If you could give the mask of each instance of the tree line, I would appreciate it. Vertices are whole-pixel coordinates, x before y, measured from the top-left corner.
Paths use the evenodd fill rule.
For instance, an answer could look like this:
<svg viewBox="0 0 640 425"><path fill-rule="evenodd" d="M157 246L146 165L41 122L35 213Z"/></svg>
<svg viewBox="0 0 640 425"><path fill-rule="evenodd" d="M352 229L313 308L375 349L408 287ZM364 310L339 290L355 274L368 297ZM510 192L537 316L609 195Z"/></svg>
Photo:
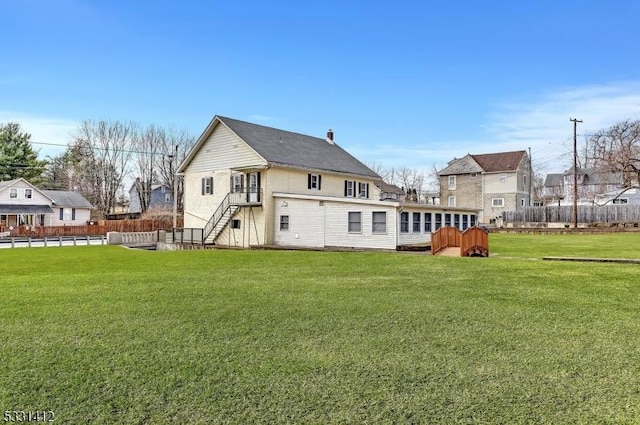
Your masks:
<svg viewBox="0 0 640 425"><path fill-rule="evenodd" d="M115 211L117 206L124 201L125 184L131 182L137 186L137 192L142 211L146 211L150 204L151 190L154 185L163 184L177 195L178 209L182 209L184 187L181 179L177 178L177 169L195 142L195 138L183 130L162 127L152 124L145 127L130 121L85 120L79 125L63 153L44 159L38 159L38 153L31 144L31 135L23 130L18 123L0 124L0 180L9 180L21 177L40 188L47 189L70 190L81 193L94 207L98 217L102 217Z"/></svg>
<svg viewBox="0 0 640 425"><path fill-rule="evenodd" d="M0 124L0 181L23 177L39 188L72 190L80 193L95 207L98 217L112 213L123 200L126 182L133 181L136 186L140 204L143 212L149 207L152 185L165 184L173 193L177 193L178 209L182 210L184 188L182 179L176 178L177 169L195 142L195 138L183 130L162 127L153 124L145 126L129 121L84 120L79 126L62 154L44 159L38 159L38 152L31 146L31 135L21 129L18 123ZM640 187L640 120L627 119L585 137L579 158L579 167L592 168L603 174L614 173L620 176L624 188ZM439 192L439 184L436 164L427 172L404 167L397 169L386 169L381 164L371 163L369 167L383 177L386 182L395 184L405 190L410 199L419 202L428 202L426 194L429 190ZM536 192L543 183L541 177L536 175Z"/></svg>

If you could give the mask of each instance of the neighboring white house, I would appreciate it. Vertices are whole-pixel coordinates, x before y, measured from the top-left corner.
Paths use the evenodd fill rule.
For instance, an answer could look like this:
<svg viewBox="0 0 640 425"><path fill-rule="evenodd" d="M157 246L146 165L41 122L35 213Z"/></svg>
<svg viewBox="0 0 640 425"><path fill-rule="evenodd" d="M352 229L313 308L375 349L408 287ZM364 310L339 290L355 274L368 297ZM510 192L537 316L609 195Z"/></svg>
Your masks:
<svg viewBox="0 0 640 425"><path fill-rule="evenodd" d="M0 227L33 226L76 225L85 225L90 218L91 206L87 200L76 192L52 190L42 190L38 189L23 178L0 182Z"/></svg>
<svg viewBox="0 0 640 425"><path fill-rule="evenodd" d="M477 209L454 209L431 205L410 204L397 200L381 200L381 177L335 143L331 129L323 139L217 116L210 123L178 170L185 177L184 216L185 228L203 229L206 242L229 246L273 245L303 247L342 247L396 249L399 245L428 243L436 224L443 225L446 219L462 228L476 224Z"/></svg>

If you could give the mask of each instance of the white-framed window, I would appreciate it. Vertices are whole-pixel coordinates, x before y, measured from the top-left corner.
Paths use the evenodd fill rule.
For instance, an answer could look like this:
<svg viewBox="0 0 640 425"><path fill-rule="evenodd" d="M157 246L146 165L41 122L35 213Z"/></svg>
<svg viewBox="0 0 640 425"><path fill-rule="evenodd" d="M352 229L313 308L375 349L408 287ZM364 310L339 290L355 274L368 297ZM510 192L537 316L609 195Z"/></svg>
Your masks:
<svg viewBox="0 0 640 425"><path fill-rule="evenodd" d="M161 186L161 193L165 194L164 193L166 192L166 188L163 184L163 186Z"/></svg>
<svg viewBox="0 0 640 425"><path fill-rule="evenodd" d="M432 213L428 212L424 213L424 229L425 233L430 233L432 228Z"/></svg>
<svg viewBox="0 0 640 425"><path fill-rule="evenodd" d="M10 191L10 198L14 199L17 198L17 194L18 192L16 188L11 188Z"/></svg>
<svg viewBox="0 0 640 425"><path fill-rule="evenodd" d="M502 183L506 182L507 178L507 177L506 173L501 173L499 177L499 181Z"/></svg>
<svg viewBox="0 0 640 425"><path fill-rule="evenodd" d="M455 207L456 205L456 197L454 196L449 196L447 205L450 207Z"/></svg>
<svg viewBox="0 0 640 425"><path fill-rule="evenodd" d="M171 202L171 194L169 193L165 193L164 196L165 194L164 199L165 197L165 203L167 203Z"/></svg>
<svg viewBox="0 0 640 425"><path fill-rule="evenodd" d="M361 233L362 229L362 213L358 211L359 212L348 212L348 233Z"/></svg>
<svg viewBox="0 0 640 425"><path fill-rule="evenodd" d="M345 180L345 196L348 197L355 197L355 181L347 180Z"/></svg>
<svg viewBox="0 0 640 425"><path fill-rule="evenodd" d="M59 213L59 219L62 221L71 221L75 220L75 208L60 208Z"/></svg>
<svg viewBox="0 0 640 425"><path fill-rule="evenodd" d="M201 182L202 188L201 186L201 191L202 195L209 195L213 194L213 177L204 177Z"/></svg>
<svg viewBox="0 0 640 425"><path fill-rule="evenodd" d="M421 213L415 211L412 215L412 232L415 233L420 233L421 229Z"/></svg>
<svg viewBox="0 0 640 425"><path fill-rule="evenodd" d="M525 173L523 176L523 187L526 188L527 186L528 181L528 177Z"/></svg>
<svg viewBox="0 0 640 425"><path fill-rule="evenodd" d="M456 188L456 176L454 175L450 176L448 176L448 189L451 190L455 190Z"/></svg>
<svg viewBox="0 0 640 425"><path fill-rule="evenodd" d="M32 189L28 188L25 188L25 198L27 199L31 199L32 197Z"/></svg>
<svg viewBox="0 0 640 425"><path fill-rule="evenodd" d="M492 198L492 207L499 208L500 208L504 207L504 198Z"/></svg>
<svg viewBox="0 0 640 425"><path fill-rule="evenodd" d="M478 173L476 172L472 172L474 173L470 173L469 177L472 178L477 178Z"/></svg>
<svg viewBox="0 0 640 425"><path fill-rule="evenodd" d="M308 174L308 189L319 190L321 190L321 175L315 174Z"/></svg>
<svg viewBox="0 0 640 425"><path fill-rule="evenodd" d="M521 202L519 203L521 203L521 207L524 207L525 205L525 198L521 198Z"/></svg>
<svg viewBox="0 0 640 425"><path fill-rule="evenodd" d="M401 233L409 233L409 213L407 212L401 212L400 217L400 221L401 227L400 229Z"/></svg>
<svg viewBox="0 0 640 425"><path fill-rule="evenodd" d="M612 200L612 204L616 204L620 205L624 204L628 204L628 198L617 198Z"/></svg>
<svg viewBox="0 0 640 425"><path fill-rule="evenodd" d="M369 191L369 183L358 182L358 189L359 197L361 198L368 199Z"/></svg>
<svg viewBox="0 0 640 425"><path fill-rule="evenodd" d="M289 215L280 215L280 231L288 231L289 229Z"/></svg>
<svg viewBox="0 0 640 425"><path fill-rule="evenodd" d="M372 233L386 233L387 229L386 228L387 225L386 220L386 212L382 211L383 212L377 212L373 211L372 214Z"/></svg>
<svg viewBox="0 0 640 425"><path fill-rule="evenodd" d="M238 193L242 192L243 188L243 175L241 174L233 174L231 178L231 192Z"/></svg>

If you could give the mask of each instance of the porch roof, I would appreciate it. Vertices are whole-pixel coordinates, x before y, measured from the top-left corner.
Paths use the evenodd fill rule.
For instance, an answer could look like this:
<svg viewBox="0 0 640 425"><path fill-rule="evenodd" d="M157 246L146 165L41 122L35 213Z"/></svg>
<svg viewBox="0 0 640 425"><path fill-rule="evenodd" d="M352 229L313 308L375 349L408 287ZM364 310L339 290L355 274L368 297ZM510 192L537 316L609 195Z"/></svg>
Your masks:
<svg viewBox="0 0 640 425"><path fill-rule="evenodd" d="M0 214L14 215L15 214L53 214L53 211L50 206L46 205L26 205L4 204L0 204Z"/></svg>

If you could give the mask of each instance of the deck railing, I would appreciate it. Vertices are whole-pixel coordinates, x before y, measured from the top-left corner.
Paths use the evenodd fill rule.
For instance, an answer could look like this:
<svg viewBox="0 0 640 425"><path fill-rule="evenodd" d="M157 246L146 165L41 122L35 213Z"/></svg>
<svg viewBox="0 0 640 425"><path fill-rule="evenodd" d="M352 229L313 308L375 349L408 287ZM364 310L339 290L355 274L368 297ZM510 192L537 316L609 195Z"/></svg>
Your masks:
<svg viewBox="0 0 640 425"><path fill-rule="evenodd" d="M431 237L431 250L434 255L446 248L453 247L460 247L460 255L463 256L477 255L488 256L488 232L480 227L472 227L462 231L455 227L445 226L433 233Z"/></svg>

